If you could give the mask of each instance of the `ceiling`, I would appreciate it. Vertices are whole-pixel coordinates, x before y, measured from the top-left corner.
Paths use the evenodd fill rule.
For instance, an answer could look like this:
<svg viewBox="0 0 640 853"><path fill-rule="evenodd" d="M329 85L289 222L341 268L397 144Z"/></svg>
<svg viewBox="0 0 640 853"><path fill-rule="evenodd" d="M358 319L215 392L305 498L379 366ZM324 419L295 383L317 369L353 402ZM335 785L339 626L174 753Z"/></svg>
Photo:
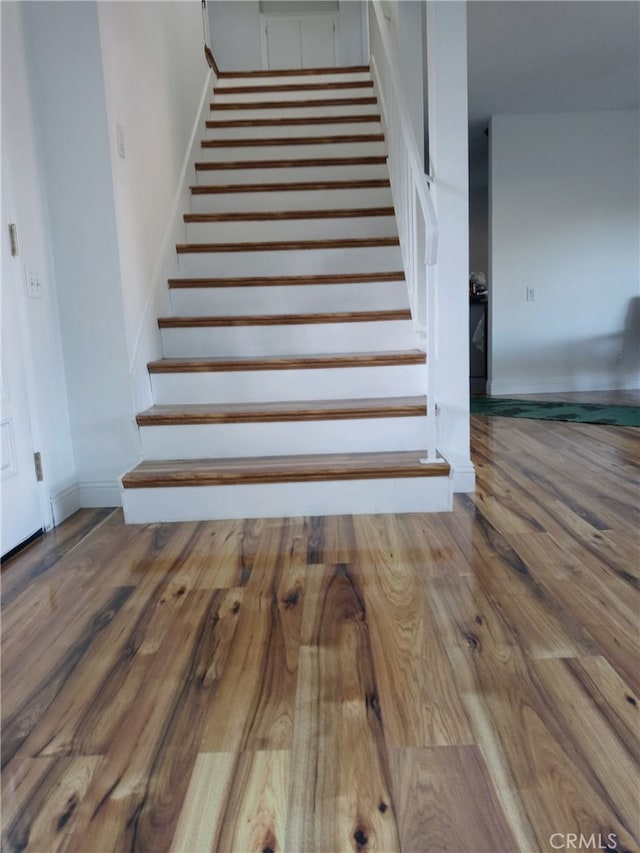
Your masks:
<svg viewBox="0 0 640 853"><path fill-rule="evenodd" d="M629 109L640 109L640 3L632 0L511 0L472 0L468 4L469 137L471 187L487 186L488 139L484 132L493 113L529 113Z"/></svg>

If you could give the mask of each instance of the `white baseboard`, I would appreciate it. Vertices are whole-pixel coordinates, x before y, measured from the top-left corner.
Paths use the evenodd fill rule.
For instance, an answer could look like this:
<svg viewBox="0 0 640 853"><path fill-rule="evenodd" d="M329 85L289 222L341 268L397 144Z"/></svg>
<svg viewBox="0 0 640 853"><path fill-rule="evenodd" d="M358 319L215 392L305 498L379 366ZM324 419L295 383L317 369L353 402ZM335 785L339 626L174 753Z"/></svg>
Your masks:
<svg viewBox="0 0 640 853"><path fill-rule="evenodd" d="M513 379L502 381L487 381L486 392L488 396L504 396L528 394L561 393L600 391L631 390L638 388L639 384L639 377L632 376L613 381L609 379L595 379L591 380L587 377L582 379L569 378L549 379L544 377L533 380L529 378L521 380Z"/></svg>
<svg viewBox="0 0 640 853"><path fill-rule="evenodd" d="M57 526L74 513L81 507L81 501L79 485L77 482L73 482L65 488L50 496L53 525Z"/></svg>
<svg viewBox="0 0 640 853"><path fill-rule="evenodd" d="M121 506L122 502L120 486L117 480L111 481L86 481L78 483L79 494L80 498L80 506L84 508L105 507L114 507Z"/></svg>

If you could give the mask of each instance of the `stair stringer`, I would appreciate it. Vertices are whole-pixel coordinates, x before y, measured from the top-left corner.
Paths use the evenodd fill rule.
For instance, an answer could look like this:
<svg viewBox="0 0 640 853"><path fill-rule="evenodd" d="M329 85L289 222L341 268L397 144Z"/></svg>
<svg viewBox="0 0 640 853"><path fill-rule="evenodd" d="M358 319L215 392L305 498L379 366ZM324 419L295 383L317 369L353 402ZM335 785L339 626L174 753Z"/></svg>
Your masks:
<svg viewBox="0 0 640 853"><path fill-rule="evenodd" d="M177 274L168 292L170 318L258 315L256 326L242 324L242 334L197 322L194 328L166 329L164 357L194 358L272 355L341 354L364 349L382 354L426 349L409 321L360 323L319 324L305 317L316 312L390 311L409 307L400 252L388 242L398 234L394 219L389 216L390 190L331 189L332 181L347 183L344 166L331 167L330 159L379 156L380 148L363 142L324 141L323 126L287 125L281 143L272 138L278 131L271 127L263 144L243 127L237 158L232 139L213 149L209 143L231 135L228 127L220 135L210 128L192 164L196 179L189 209L201 219L212 213L211 222L196 229L184 223L185 246L177 257ZM356 471L336 479L297 481L284 471L281 482L241 482L233 484L177 485L173 482L144 488L121 488L125 519L132 523L252 517L446 511L452 507L452 481L448 465L432 464L407 476L359 477ZM419 451L427 417L436 416L430 410L422 415L296 422L188 424L139 427L145 467L160 460L189 462L195 469L206 451L206 459L274 458L292 454L343 454L347 472L350 457L394 451ZM308 401L311 408L318 399L353 399L424 394L427 370L418 364L402 367L376 365L343 367L339 369L245 370L235 368L232 372L150 373L154 403L166 406ZM243 161L251 160L249 154L257 159L286 161L322 159L315 178L307 161L302 171L293 167L245 168L251 192L236 189L226 196L214 191L209 205L203 187L226 185L230 168L198 170L195 164L234 161L233 184L242 185ZM287 222L295 222L294 237L296 241L354 239L387 240L386 247L301 247L263 252L263 241L287 235ZM258 183L292 183L297 176L328 186L297 191L254 188ZM343 116L327 133L351 139L370 123L346 127ZM231 237L247 249L203 251L198 242L223 243ZM300 314L294 325L272 326L268 315ZM283 210L279 225L263 232L265 216ZM217 84L214 103L233 81L222 79ZM215 230L221 214L237 225ZM322 221L324 232L317 236L313 221ZM366 213L373 208L387 212L373 218ZM340 224L348 218L351 231L345 234ZM387 170L375 164L377 181ZM323 79L320 73L312 78L316 87ZM358 70L358 81L371 79ZM332 219L333 208L341 212Z"/></svg>

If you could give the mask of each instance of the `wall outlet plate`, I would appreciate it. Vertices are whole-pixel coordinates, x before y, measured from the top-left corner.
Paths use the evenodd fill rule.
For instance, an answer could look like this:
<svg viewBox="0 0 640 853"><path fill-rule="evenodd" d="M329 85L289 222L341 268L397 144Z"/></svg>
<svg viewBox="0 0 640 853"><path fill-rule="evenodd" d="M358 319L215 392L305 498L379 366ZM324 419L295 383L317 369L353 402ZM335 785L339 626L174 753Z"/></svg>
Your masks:
<svg viewBox="0 0 640 853"><path fill-rule="evenodd" d="M25 264L25 277L27 297L34 299L43 299L43 286L38 273Z"/></svg>

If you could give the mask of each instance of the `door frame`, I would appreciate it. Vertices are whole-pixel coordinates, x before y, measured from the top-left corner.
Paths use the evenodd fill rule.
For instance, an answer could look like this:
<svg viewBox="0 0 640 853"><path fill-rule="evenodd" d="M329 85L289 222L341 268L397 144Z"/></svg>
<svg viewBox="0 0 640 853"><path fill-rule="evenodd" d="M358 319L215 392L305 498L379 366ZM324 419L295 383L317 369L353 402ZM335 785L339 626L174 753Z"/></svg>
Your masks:
<svg viewBox="0 0 640 853"><path fill-rule="evenodd" d="M339 66L341 62L340 16L339 11L331 13L319 11L311 11L307 13L301 13L293 15L288 13L260 13L260 30L261 52L262 69L268 71L269 67L268 34L267 33L268 23L273 20L280 20L301 21L305 19L316 18L324 18L331 19L334 27L334 53L335 65Z"/></svg>
<svg viewBox="0 0 640 853"><path fill-rule="evenodd" d="M29 425L32 452L35 454L41 444L41 426L37 417L36 394L36 367L33 355L32 334L27 314L26 273L25 260L20 251L20 225L19 206L16 202L16 191L12 181L13 174L7 152L5 148L2 152L2 183L0 203L0 217L2 224L4 245L2 251L7 253L7 266L10 270L7 281L3 281L2 289L12 289L17 315L13 320L18 324L19 347L25 385L26 412L24 413ZM40 512L40 529L33 533L50 530L54 527L53 511L49 495L46 471L42 480L36 481L35 490ZM8 243L8 223L16 223L18 231L18 254L13 258ZM0 416L3 412L3 403L0 399ZM3 375L3 389L5 386L5 376ZM23 541L28 542L31 536Z"/></svg>

